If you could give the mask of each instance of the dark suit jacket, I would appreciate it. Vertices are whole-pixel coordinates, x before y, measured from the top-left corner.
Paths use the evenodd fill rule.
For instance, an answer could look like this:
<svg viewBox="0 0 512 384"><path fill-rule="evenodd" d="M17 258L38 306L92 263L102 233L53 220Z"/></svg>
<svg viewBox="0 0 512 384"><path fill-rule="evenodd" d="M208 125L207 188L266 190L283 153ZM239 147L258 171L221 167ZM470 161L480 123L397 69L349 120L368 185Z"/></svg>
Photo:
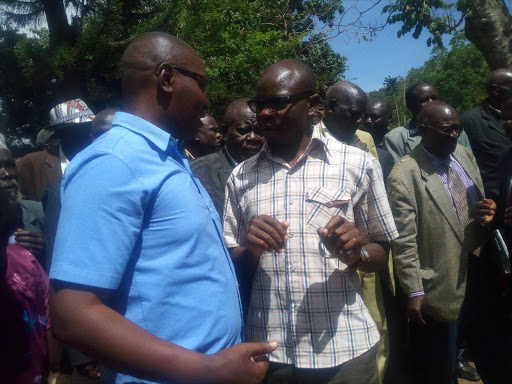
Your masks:
<svg viewBox="0 0 512 384"><path fill-rule="evenodd" d="M499 188L499 180L497 176L501 158L503 155L512 144L505 134L501 122L491 111L488 106L487 102L483 101L480 105L473 109L462 114L460 120L469 138L472 149L480 170L485 190L486 197L497 201Z"/></svg>
<svg viewBox="0 0 512 384"><path fill-rule="evenodd" d="M378 159L381 166L382 171L384 180L385 183L394 165L394 161L392 155L386 150L381 147L377 147Z"/></svg>
<svg viewBox="0 0 512 384"><path fill-rule="evenodd" d="M196 178L198 178L203 186L209 194L222 220L225 201L225 188L229 177L235 165L232 165L224 147L221 150L206 156L201 157L190 162L190 167Z"/></svg>
<svg viewBox="0 0 512 384"><path fill-rule="evenodd" d="M46 226L44 234L45 235L46 257L45 270L49 273L51 264L57 229L61 208L60 188L61 184L61 179L56 183L50 185L43 195L42 204L46 218Z"/></svg>
<svg viewBox="0 0 512 384"><path fill-rule="evenodd" d="M50 154L45 150L28 154L22 158L17 163L17 167L19 175L19 180L20 190L24 199L40 201L44 192L48 186L60 180L62 176L62 172L59 158Z"/></svg>

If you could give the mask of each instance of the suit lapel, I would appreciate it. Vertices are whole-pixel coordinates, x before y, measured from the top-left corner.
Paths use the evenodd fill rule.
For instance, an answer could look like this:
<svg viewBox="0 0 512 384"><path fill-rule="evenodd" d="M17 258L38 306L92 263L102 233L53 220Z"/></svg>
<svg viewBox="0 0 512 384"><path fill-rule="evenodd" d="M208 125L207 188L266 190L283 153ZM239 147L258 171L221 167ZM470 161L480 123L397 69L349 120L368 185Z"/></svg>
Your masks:
<svg viewBox="0 0 512 384"><path fill-rule="evenodd" d="M463 233L456 213L451 200L445 188L441 179L424 153L420 144L413 150L416 154L416 158L421 171L422 179L425 184L427 192L430 196L448 222L455 233L459 241L463 244Z"/></svg>

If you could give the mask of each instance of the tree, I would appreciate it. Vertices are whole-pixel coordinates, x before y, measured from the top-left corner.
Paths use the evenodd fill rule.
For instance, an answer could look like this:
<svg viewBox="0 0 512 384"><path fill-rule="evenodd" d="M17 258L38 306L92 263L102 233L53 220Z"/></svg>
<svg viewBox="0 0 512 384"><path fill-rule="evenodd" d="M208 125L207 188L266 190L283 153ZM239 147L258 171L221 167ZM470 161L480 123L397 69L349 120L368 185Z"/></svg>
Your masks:
<svg viewBox="0 0 512 384"><path fill-rule="evenodd" d="M469 41L473 42L483 55L491 69L503 67L512 67L512 17L506 5L504 0L459 0L455 1L433 0L395 0L383 8L383 13L389 13L388 20L390 24L401 22L402 26L398 32L398 37L413 31L413 37L418 38L425 28L431 35L427 42L428 46L432 44L443 47L442 36L458 30L465 21L464 29L466 37Z"/></svg>
<svg viewBox="0 0 512 384"><path fill-rule="evenodd" d="M398 125L401 125L400 116L397 103L396 96L398 92L397 83L398 85L398 77L393 77L389 76L385 78L384 82L385 94L393 96L394 103L397 115L396 116L398 120Z"/></svg>
<svg viewBox="0 0 512 384"><path fill-rule="evenodd" d="M384 87L369 94L369 100L386 99L390 104L396 102L395 107L396 112L393 116L390 126L397 127L412 117L406 107L405 98L394 97L398 89L405 89L407 85L417 81L424 81L434 84L439 91L441 100L451 105L460 113L464 112L472 108L487 96L486 95L483 83L488 74L489 69L483 56L474 44L468 43L462 32L457 32L450 42L450 49L442 48L436 48L431 57L419 68L412 68L404 78L399 77L395 83L394 78L388 77L384 80Z"/></svg>
<svg viewBox="0 0 512 384"><path fill-rule="evenodd" d="M5 84L6 93L0 94L1 117L0 126L9 127L9 134L19 137L33 137L43 127L50 107L66 98L81 97L96 111L107 106L117 106L120 102L120 58L126 46L140 33L155 30L167 32L182 38L193 46L204 60L208 74L212 81L208 91L212 112L217 119L221 118L226 107L234 98L253 95L255 83L262 70L271 63L284 58L299 58L309 63L315 70L320 82L340 80L345 70L345 58L333 51L327 42L328 36L318 29L333 22L343 10L340 0L244 0L192 0L186 1L132 0L111 0L79 1L74 2L85 5L77 12L83 17L69 25L77 33L71 42L63 41L53 44L50 29L35 30L35 35L30 37L17 32L16 26L26 25L14 17L10 28L0 28L0 50L9 58L7 72L0 73L0 84ZM26 105L38 105L36 109L25 115ZM16 85L10 79L12 73L16 73ZM35 0L31 3L41 4L49 0ZM31 94L32 89L45 91Z"/></svg>

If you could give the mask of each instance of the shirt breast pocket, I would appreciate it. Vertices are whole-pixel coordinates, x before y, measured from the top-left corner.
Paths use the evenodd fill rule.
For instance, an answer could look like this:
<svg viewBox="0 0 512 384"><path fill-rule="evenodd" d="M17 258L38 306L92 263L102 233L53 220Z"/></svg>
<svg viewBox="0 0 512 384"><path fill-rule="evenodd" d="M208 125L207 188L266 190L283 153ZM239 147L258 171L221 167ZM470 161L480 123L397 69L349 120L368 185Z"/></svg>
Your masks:
<svg viewBox="0 0 512 384"><path fill-rule="evenodd" d="M324 187L319 187L321 188L312 189L306 193L307 211L307 219L308 229L314 231L316 234L317 229L326 225L333 216L340 216L352 221L351 216L348 211L349 204L351 200L351 195L349 191L334 188Z"/></svg>

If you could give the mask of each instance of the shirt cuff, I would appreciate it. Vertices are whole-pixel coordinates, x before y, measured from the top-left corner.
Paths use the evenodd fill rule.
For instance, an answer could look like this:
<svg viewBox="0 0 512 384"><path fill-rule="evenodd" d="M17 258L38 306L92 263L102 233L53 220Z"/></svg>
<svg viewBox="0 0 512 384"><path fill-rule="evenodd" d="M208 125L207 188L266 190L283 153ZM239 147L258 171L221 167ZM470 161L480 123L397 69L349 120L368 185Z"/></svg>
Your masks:
<svg viewBox="0 0 512 384"><path fill-rule="evenodd" d="M409 294L408 295L409 298L420 296L424 296L425 295L424 291L416 291L418 292L413 292Z"/></svg>

